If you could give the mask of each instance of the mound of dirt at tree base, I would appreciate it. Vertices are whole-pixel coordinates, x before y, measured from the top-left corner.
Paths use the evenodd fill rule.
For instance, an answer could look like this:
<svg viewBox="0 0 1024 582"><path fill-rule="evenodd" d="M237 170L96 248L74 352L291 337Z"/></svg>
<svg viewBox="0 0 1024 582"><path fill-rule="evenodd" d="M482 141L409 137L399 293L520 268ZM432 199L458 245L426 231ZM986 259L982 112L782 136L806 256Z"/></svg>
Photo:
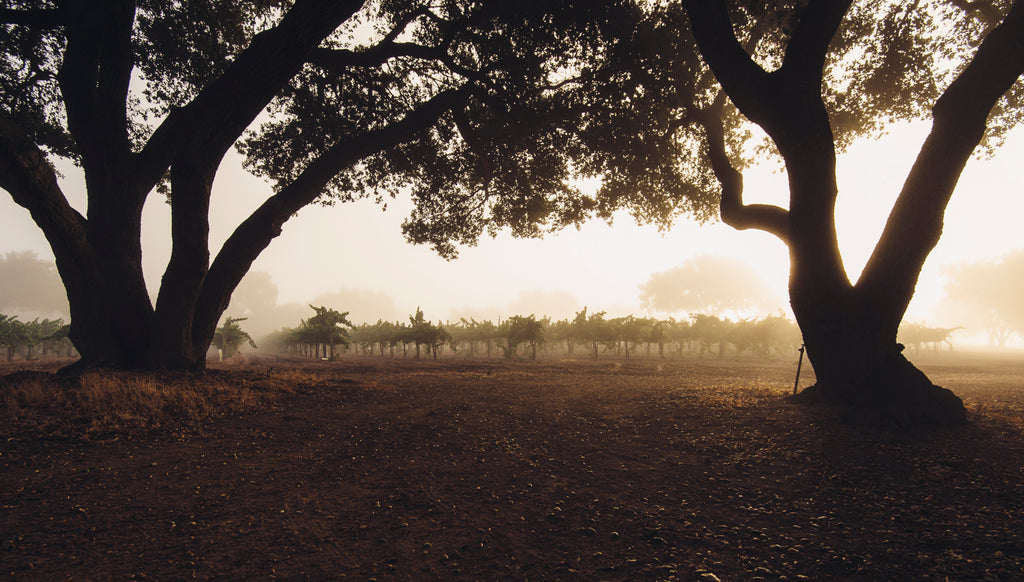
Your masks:
<svg viewBox="0 0 1024 582"><path fill-rule="evenodd" d="M3 518L0 576L16 580L89 579L622 580L1024 580L1024 550L1018 522L1024 511L1024 375L1016 364L989 366L964 362L923 367L935 380L961 393L972 412L970 425L919 433L885 432L836 424L834 417L785 404L796 366L751 362L615 360L526 363L355 358L313 365L266 359L219 367L215 374L251 385L288 371L296 391L262 407L177 425L72 440L8 434L0 456L0 502Z"/></svg>

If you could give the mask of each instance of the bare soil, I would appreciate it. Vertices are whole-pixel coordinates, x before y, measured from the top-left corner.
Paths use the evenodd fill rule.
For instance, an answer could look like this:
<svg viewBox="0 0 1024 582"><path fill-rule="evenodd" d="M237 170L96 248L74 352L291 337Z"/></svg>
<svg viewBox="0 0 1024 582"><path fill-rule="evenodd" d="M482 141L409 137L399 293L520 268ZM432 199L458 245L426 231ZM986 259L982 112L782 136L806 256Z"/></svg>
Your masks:
<svg viewBox="0 0 1024 582"><path fill-rule="evenodd" d="M221 366L211 373L254 387L283 367L302 368L292 394L258 408L150 428L73 436L37 435L7 426L0 450L0 579L23 580L580 580L1024 580L1024 363L944 355L921 366L934 380L965 397L972 421L967 426L923 432L890 432L839 424L832 412L789 405L796 362L662 361L654 359L527 362L351 358L327 364L255 358Z"/></svg>

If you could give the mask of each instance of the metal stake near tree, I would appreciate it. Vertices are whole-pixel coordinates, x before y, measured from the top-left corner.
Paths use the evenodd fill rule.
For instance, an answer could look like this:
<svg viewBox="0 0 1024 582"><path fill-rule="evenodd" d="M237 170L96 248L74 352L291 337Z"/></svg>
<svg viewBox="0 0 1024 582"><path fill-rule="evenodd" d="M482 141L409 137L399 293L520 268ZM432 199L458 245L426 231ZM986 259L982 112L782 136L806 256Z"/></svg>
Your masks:
<svg viewBox="0 0 1024 582"><path fill-rule="evenodd" d="M794 396L798 393L799 381L801 372L802 362L804 356L805 350L805 346L801 345L798 351L799 351L798 363L794 385L793 392Z"/></svg>

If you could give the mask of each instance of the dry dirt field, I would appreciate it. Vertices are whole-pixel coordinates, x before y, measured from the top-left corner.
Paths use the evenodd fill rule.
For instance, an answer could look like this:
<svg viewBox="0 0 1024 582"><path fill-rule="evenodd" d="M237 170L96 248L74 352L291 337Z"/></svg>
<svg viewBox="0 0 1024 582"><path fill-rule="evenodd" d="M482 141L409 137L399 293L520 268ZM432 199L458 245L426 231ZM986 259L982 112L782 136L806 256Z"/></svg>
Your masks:
<svg viewBox="0 0 1024 582"><path fill-rule="evenodd" d="M832 413L789 405L796 362L618 360L523 362L350 358L330 363L244 358L217 367L207 376L221 383L218 393L241 388L250 404L175 416L172 411L104 427L76 417L46 421L46 403L12 402L17 383L39 378L32 373L0 378L0 394L9 400L0 447L0 579L19 580L582 580L844 580L1024 581L1024 360L944 354L921 363L932 379L963 396L972 414L968 426L924 432L889 432L837 424Z"/></svg>

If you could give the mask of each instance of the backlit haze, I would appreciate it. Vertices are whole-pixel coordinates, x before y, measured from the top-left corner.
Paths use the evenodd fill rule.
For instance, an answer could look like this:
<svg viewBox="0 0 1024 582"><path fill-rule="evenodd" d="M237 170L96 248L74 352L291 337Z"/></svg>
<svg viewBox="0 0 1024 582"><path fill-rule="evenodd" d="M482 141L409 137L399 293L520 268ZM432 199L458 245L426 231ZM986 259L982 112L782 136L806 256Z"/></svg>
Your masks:
<svg viewBox="0 0 1024 582"><path fill-rule="evenodd" d="M659 233L654 226L639 226L625 213L611 225L596 220L539 240L521 240L505 235L481 240L478 246L462 248L456 261L443 261L428 248L407 244L399 228L409 209L409 200L390 200L386 212L369 201L306 208L284 225L284 231L258 259L251 270L267 272L278 293L273 317L251 314L247 329L257 336L282 326L293 326L312 313L305 304L314 303L349 312L353 321L403 320L419 306L430 321L475 317L494 320L516 314L569 318L584 306L616 316L628 314L683 317L687 314L651 312L642 306L639 287L655 273L671 269L698 255L732 256L747 261L775 297L765 312L789 314L786 287L789 260L785 246L772 236L759 231L737 231L718 222L701 226L683 217L669 232ZM1024 158L1024 131L1017 130L991 160L971 160L946 212L945 232L927 262L906 320L934 325L962 325L955 321L943 321L934 311L945 283L941 267L960 262L999 257L1024 245L1024 233L1018 225L1024 213L1024 175L1019 164ZM848 272L855 279L866 261L930 125L925 123L903 126L878 142L860 142L840 158L838 220L840 242ZM241 170L238 157L231 153L218 174L211 209L211 250L213 254L235 226L267 197L269 185ZM145 209L143 243L146 274L153 299L170 251L170 209L161 195L152 194ZM53 255L29 215L4 193L0 198L0 253L29 250L50 261ZM745 201L787 204L786 175L768 163L744 172ZM85 211L85 188L74 167L62 167L64 191L76 208ZM226 315L241 315L233 305Z"/></svg>

